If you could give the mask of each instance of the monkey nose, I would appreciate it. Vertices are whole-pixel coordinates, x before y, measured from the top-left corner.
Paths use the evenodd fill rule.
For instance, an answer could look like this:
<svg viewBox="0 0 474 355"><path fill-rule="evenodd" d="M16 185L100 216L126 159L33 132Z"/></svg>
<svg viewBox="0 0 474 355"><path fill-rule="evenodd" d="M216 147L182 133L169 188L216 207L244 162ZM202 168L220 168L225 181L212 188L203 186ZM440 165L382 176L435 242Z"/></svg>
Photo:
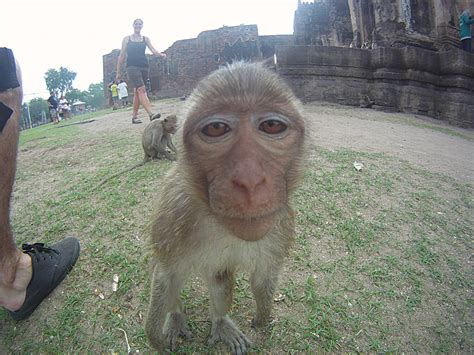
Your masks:
<svg viewBox="0 0 474 355"><path fill-rule="evenodd" d="M248 176L244 178L240 178L236 177L232 179L232 183L236 188L244 190L252 195L258 187L259 186L263 184L265 184L266 179L264 176L256 177L250 177Z"/></svg>
<svg viewBox="0 0 474 355"><path fill-rule="evenodd" d="M250 204L258 203L261 187L266 186L267 179L264 175L250 171L248 171L244 174L238 174L233 177L231 181L233 187L235 192L242 194L245 198L247 203Z"/></svg>

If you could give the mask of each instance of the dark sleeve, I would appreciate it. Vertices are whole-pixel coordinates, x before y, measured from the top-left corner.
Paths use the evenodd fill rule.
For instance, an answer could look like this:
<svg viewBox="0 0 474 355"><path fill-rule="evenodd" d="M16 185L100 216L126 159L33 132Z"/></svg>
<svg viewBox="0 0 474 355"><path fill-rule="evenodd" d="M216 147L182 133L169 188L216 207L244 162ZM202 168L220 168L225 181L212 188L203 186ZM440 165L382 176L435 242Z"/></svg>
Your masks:
<svg viewBox="0 0 474 355"><path fill-rule="evenodd" d="M19 87L20 85L16 76L16 68L14 56L12 50L8 48L2 47L0 49L0 92L13 88Z"/></svg>

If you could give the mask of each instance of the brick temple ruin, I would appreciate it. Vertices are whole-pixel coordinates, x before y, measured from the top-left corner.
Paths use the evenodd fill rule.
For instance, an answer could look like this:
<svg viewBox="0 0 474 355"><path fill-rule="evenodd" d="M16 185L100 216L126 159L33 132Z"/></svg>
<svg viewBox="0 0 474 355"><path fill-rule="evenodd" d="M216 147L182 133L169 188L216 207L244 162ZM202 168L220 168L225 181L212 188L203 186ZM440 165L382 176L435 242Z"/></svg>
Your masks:
<svg viewBox="0 0 474 355"><path fill-rule="evenodd" d="M474 14L474 2L470 0L316 0L310 3L299 2L294 15L294 31L292 35L259 36L257 25L225 26L221 28L200 33L197 38L177 41L165 51L167 60L150 57L150 83L153 94L158 98L179 97L190 93L199 80L222 65L237 60L267 60L273 63L275 70L287 80L302 101L325 101L426 115L463 127L474 128L474 55L461 50L458 32L458 17L463 10L470 7ZM119 50L114 50L103 57L104 84L114 80ZM106 86L104 91L110 96Z"/></svg>

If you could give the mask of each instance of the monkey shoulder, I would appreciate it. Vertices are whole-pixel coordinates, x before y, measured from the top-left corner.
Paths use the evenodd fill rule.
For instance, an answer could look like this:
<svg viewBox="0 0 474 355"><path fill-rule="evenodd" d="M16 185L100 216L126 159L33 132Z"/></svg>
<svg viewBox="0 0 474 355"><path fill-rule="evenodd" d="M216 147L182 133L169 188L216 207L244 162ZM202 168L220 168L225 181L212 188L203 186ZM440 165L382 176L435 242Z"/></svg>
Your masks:
<svg viewBox="0 0 474 355"><path fill-rule="evenodd" d="M179 244L184 243L191 231L195 223L196 218L196 212L193 206L192 196L179 184L175 183L177 175L176 169L172 169L162 182L160 192L154 212L151 234L152 243L155 249L164 249L169 250L179 246Z"/></svg>

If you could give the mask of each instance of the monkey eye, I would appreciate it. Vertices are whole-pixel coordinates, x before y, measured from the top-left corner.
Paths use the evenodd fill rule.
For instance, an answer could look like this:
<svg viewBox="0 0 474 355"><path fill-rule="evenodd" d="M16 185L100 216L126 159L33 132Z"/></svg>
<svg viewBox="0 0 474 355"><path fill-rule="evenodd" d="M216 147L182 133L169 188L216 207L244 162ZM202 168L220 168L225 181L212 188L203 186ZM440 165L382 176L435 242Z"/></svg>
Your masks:
<svg viewBox="0 0 474 355"><path fill-rule="evenodd" d="M259 125L259 130L260 130L267 134L272 135L279 134L285 131L288 127L286 124L278 120L276 120L271 119L263 122Z"/></svg>
<svg viewBox="0 0 474 355"><path fill-rule="evenodd" d="M230 127L226 124L222 122L212 122L204 127L201 131L203 134L209 137L213 137L213 138L222 136L228 132L230 131Z"/></svg>

